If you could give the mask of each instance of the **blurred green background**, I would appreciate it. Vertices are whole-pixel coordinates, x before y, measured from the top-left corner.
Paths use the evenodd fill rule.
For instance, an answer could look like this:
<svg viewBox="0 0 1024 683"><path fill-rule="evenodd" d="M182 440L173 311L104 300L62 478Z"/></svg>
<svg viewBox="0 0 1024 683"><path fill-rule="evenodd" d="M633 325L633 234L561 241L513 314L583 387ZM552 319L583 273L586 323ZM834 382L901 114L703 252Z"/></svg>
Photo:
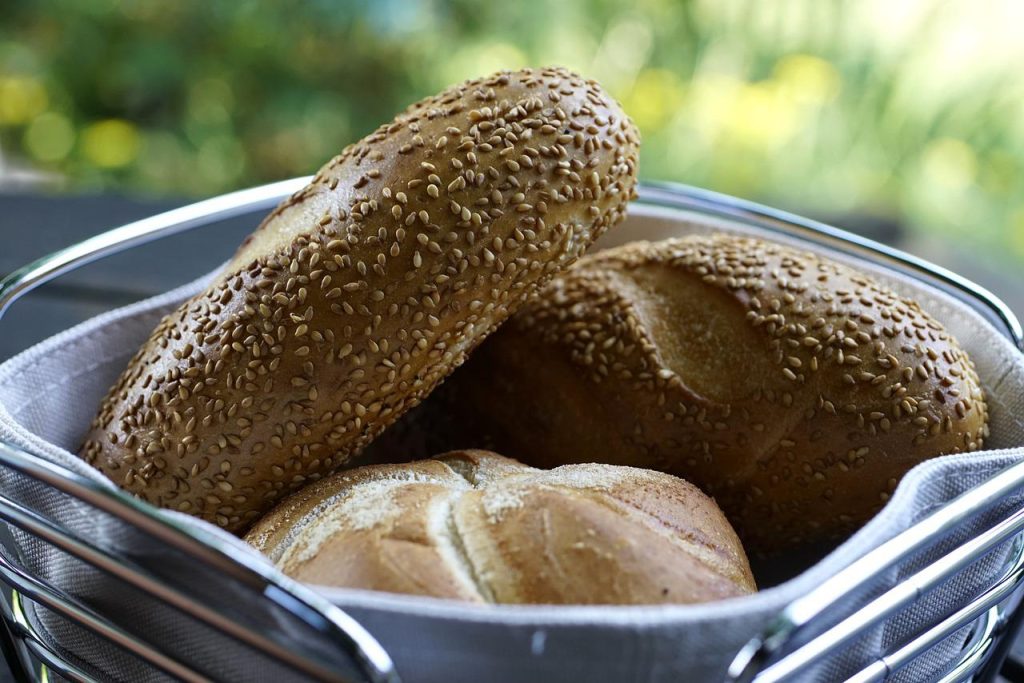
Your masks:
<svg viewBox="0 0 1024 683"><path fill-rule="evenodd" d="M286 3L82 0L5 0L0 7L0 161L8 171L73 190L105 189L154 195L207 195L272 179L308 173L411 102L467 77L524 65L565 64L601 81L624 105L643 131L642 176L690 183L841 221L898 226L912 235L935 235L1006 270L1024 263L1024 4L1015 0L923 2L919 0L779 0L489 2L397 0Z"/></svg>

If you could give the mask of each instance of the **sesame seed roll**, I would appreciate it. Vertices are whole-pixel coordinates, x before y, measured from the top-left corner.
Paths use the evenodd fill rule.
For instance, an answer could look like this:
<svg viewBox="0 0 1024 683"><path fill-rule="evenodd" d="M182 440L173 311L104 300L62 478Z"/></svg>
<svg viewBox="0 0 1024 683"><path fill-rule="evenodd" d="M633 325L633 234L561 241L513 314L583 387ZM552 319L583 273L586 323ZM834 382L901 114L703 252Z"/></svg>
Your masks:
<svg viewBox="0 0 1024 683"><path fill-rule="evenodd" d="M542 285L574 261L608 227L620 221L634 191L639 140L635 126L598 84L563 69L526 70L466 82L419 102L327 163L309 185L276 207L207 289L163 319L106 397L81 447L81 456L127 490L153 504L191 513L237 533L293 490L344 465L389 424L429 393L481 340Z"/></svg>
<svg viewBox="0 0 1024 683"><path fill-rule="evenodd" d="M819 256L775 243L721 234L648 243L639 242L587 256L559 278L487 341L424 408L435 413L430 446L438 450L472 445L491 448L536 466L550 467L569 462L604 462L656 469L684 477L715 498L737 530L749 552L762 555L813 543L833 542L857 528L883 505L907 470L928 457L981 449L987 432L985 400L972 362L944 327L920 307L857 270Z"/></svg>

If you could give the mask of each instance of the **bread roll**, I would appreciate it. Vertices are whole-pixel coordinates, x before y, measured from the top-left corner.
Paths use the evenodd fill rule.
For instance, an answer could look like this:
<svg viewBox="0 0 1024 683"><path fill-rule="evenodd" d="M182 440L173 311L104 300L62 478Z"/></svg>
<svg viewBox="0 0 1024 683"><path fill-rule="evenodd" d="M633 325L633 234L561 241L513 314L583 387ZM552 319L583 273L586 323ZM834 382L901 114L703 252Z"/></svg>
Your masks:
<svg viewBox="0 0 1024 683"><path fill-rule="evenodd" d="M770 554L806 544L831 542L850 532L881 508L907 469L929 457L980 449L987 432L985 399L971 361L945 329L918 305L851 268L797 249L747 238L719 235L628 245L585 257L515 316L451 378L432 407L430 447L487 446L537 466L550 467L570 462L604 462L656 469L684 477L715 498L752 554Z"/></svg>
<svg viewBox="0 0 1024 683"><path fill-rule="evenodd" d="M571 465L544 472L486 451L462 451L408 464L369 466L337 474L304 488L257 523L245 538L287 574L303 582L491 603L608 604L697 603L746 594L756 590L747 560L734 532L713 501L687 482L668 475L634 468L603 465Z"/></svg>
<svg viewBox="0 0 1024 683"><path fill-rule="evenodd" d="M129 491L154 504L190 513L238 532L290 491L342 465L385 427L422 398L530 294L573 261L608 227L621 219L634 190L639 136L631 122L597 84L562 69L510 71L463 83L415 105L326 164L310 184L276 208L207 289L164 319L105 398L80 455Z"/></svg>

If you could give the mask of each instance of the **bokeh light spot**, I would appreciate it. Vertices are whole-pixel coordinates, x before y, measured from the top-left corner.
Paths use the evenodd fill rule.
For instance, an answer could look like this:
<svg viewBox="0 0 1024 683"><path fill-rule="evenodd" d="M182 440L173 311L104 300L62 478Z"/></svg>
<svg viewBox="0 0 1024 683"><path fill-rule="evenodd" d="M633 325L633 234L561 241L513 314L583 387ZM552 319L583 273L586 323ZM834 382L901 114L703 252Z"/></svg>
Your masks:
<svg viewBox="0 0 1024 683"><path fill-rule="evenodd" d="M1011 241L1017 256L1024 257L1024 206L1020 206L1014 212L1011 217L1010 223Z"/></svg>
<svg viewBox="0 0 1024 683"><path fill-rule="evenodd" d="M754 148L772 148L780 146L789 140L796 131L801 116L793 101L781 95L774 83L768 82L746 84L738 91L736 99L727 116L728 134L738 141Z"/></svg>
<svg viewBox="0 0 1024 683"><path fill-rule="evenodd" d="M686 99L686 113L700 133L709 138L717 137L722 130L724 120L734 105L737 92L744 84L731 76L713 74L699 77L688 88Z"/></svg>
<svg viewBox="0 0 1024 683"><path fill-rule="evenodd" d="M799 102L819 106L835 99L841 88L841 78L838 71L830 62L810 54L792 54L779 59L774 69L774 78L778 83L783 94Z"/></svg>
<svg viewBox="0 0 1024 683"><path fill-rule="evenodd" d="M466 79L487 75L502 69L516 69L527 65L527 59L523 52L513 45L502 42L474 43L457 51L451 59L445 62L442 70L444 85L450 85Z"/></svg>
<svg viewBox="0 0 1024 683"><path fill-rule="evenodd" d="M624 104L626 108L643 133L652 133L661 129L683 101L683 88L678 76L671 71L660 69L645 69L639 75Z"/></svg>
<svg viewBox="0 0 1024 683"><path fill-rule="evenodd" d="M48 98L45 88L37 80L26 77L0 77L0 125L17 125L27 123L45 110L48 104Z"/></svg>
<svg viewBox="0 0 1024 683"><path fill-rule="evenodd" d="M33 158L45 162L54 162L65 158L72 149L75 139L75 133L71 124L65 116L54 112L45 112L34 119L25 132L24 143L26 149Z"/></svg>
<svg viewBox="0 0 1024 683"><path fill-rule="evenodd" d="M84 156L95 165L102 168L119 168L130 164L138 155L140 144L138 129L130 122L119 119L109 119L91 124L82 134L81 148Z"/></svg>
<svg viewBox="0 0 1024 683"><path fill-rule="evenodd" d="M625 97L629 87L636 82L637 74L649 58L653 43L653 33L648 22L640 17L628 16L612 22L593 58L591 67L585 71L593 74L610 92L619 97Z"/></svg>
<svg viewBox="0 0 1024 683"><path fill-rule="evenodd" d="M234 98L231 86L221 78L207 78L198 81L190 87L188 103L188 114L193 120L204 123L218 124L230 121L230 113L234 106Z"/></svg>
<svg viewBox="0 0 1024 683"><path fill-rule="evenodd" d="M973 183L978 171L978 161L974 150L962 140L950 138L940 138L928 144L922 155L923 170L927 179L944 188L951 190L962 190Z"/></svg>

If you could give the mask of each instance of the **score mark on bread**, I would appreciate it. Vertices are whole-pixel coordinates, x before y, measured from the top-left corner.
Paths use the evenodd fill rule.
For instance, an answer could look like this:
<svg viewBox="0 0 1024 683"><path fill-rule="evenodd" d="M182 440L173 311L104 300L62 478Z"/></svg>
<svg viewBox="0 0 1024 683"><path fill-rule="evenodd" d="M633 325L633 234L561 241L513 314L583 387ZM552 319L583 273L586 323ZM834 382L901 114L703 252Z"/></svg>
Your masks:
<svg viewBox="0 0 1024 683"><path fill-rule="evenodd" d="M607 465L571 465L544 472L486 451L461 451L407 464L369 466L335 474L294 494L257 523L245 538L287 574L306 583L425 595L486 603L611 604L694 603L745 595L756 588L740 541L713 501L687 482L662 473Z"/></svg>
<svg viewBox="0 0 1024 683"><path fill-rule="evenodd" d="M549 467L571 462L608 462L667 471L690 480L718 500L751 553L764 554L842 537L868 519L888 498L905 471L933 455L979 450L987 433L985 399L972 363L953 337L920 306L852 268L808 252L761 240L719 234L628 245L587 256L553 283L487 341L426 406L439 435L428 440L437 451L472 445L491 448L534 465Z"/></svg>

